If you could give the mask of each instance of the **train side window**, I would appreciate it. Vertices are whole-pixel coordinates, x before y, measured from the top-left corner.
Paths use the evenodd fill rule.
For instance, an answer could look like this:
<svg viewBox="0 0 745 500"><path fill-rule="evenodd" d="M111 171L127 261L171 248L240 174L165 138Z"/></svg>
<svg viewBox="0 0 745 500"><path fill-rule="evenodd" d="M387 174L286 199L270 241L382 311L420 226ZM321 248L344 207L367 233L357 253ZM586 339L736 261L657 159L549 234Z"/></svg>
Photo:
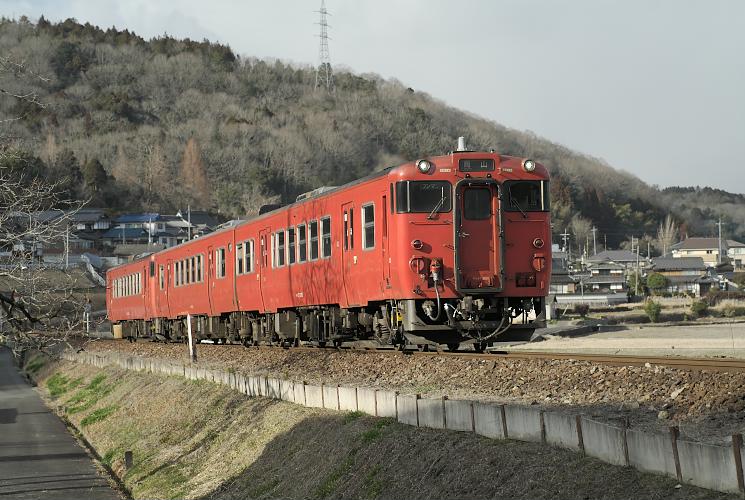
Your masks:
<svg viewBox="0 0 745 500"><path fill-rule="evenodd" d="M164 267L165 266L161 265L159 267L159 286L160 290L163 290L165 286L165 282Z"/></svg>
<svg viewBox="0 0 745 500"><path fill-rule="evenodd" d="M198 282L202 282L203 280L203 258L202 254L200 254L196 256L196 262L197 274L196 281Z"/></svg>
<svg viewBox="0 0 745 500"><path fill-rule="evenodd" d="M245 272L250 273L254 272L254 240L249 240L245 243L246 247L246 253Z"/></svg>
<svg viewBox="0 0 745 500"><path fill-rule="evenodd" d="M325 217L321 219L321 258L327 258L331 256L332 249L331 226L331 221L330 217Z"/></svg>
<svg viewBox="0 0 745 500"><path fill-rule="evenodd" d="M151 261L150 264L150 277L154 277L155 275L155 262Z"/></svg>
<svg viewBox="0 0 745 500"><path fill-rule="evenodd" d="M190 257L185 260L185 284L188 285L192 283L193 281L193 270L191 261Z"/></svg>
<svg viewBox="0 0 745 500"><path fill-rule="evenodd" d="M363 249L371 249L375 247L375 219L374 204L362 205L362 225L363 229L362 234L362 241Z"/></svg>
<svg viewBox="0 0 745 500"><path fill-rule="evenodd" d="M216 250L215 249L216 272L216 278L224 278L226 274L225 249L224 247Z"/></svg>
<svg viewBox="0 0 745 500"><path fill-rule="evenodd" d="M302 224L297 227L298 235L298 262L302 263L307 260L307 230L305 224Z"/></svg>
<svg viewBox="0 0 745 500"><path fill-rule="evenodd" d="M275 233L276 241L275 263L277 267L283 267L285 264L285 234L284 230Z"/></svg>
<svg viewBox="0 0 745 500"><path fill-rule="evenodd" d="M463 215L466 220L483 220L491 218L491 192L489 188L467 188L464 194L463 207L464 205Z"/></svg>
<svg viewBox="0 0 745 500"><path fill-rule="evenodd" d="M309 223L309 227L310 253L309 260L314 260L318 259L318 220L314 220Z"/></svg>
<svg viewBox="0 0 745 500"><path fill-rule="evenodd" d="M291 227L287 229L288 264L291 265L296 262L296 247L295 232L295 228Z"/></svg>
<svg viewBox="0 0 745 500"><path fill-rule="evenodd" d="M349 233L349 229L348 212L345 210L343 213L343 247L345 251L348 250Z"/></svg>
<svg viewBox="0 0 745 500"><path fill-rule="evenodd" d="M236 254L235 256L236 260L236 264L235 268L236 272L236 275L240 275L244 273L245 251L243 243L236 243Z"/></svg>
<svg viewBox="0 0 745 500"><path fill-rule="evenodd" d="M350 225L349 232L349 245L350 249L354 249L354 208L350 206L349 215L349 221Z"/></svg>
<svg viewBox="0 0 745 500"><path fill-rule="evenodd" d="M394 212L394 190L393 183L389 183L390 189L390 213L393 214Z"/></svg>
<svg viewBox="0 0 745 500"><path fill-rule="evenodd" d="M173 265L174 266L173 273L173 286L175 287L179 286L179 278L178 280L179 274L179 269L178 262L174 262Z"/></svg>
<svg viewBox="0 0 745 500"><path fill-rule="evenodd" d="M137 290L137 294L141 294L142 292L142 273L138 272L136 276L136 282Z"/></svg>

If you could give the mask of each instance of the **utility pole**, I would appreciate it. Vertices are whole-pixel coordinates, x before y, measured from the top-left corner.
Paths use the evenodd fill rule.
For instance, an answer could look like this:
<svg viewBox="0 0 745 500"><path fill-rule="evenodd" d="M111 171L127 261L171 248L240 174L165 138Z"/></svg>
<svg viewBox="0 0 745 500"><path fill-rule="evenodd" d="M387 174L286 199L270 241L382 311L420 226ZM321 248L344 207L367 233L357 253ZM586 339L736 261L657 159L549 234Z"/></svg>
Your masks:
<svg viewBox="0 0 745 500"><path fill-rule="evenodd" d="M720 217L717 224L718 226L718 252L717 263L720 264L722 263L722 224L721 217Z"/></svg>
<svg viewBox="0 0 745 500"><path fill-rule="evenodd" d="M187 205L187 212L188 232L188 240L189 242L192 238L191 239L192 234L191 229L191 218L190 205L191 204Z"/></svg>
<svg viewBox="0 0 745 500"><path fill-rule="evenodd" d="M567 269L571 260L570 253L570 249L568 245L568 239L570 235L566 229L565 230L565 231L559 235L563 238L564 249L567 253Z"/></svg>
<svg viewBox="0 0 745 500"><path fill-rule="evenodd" d="M65 254L65 269L69 269L69 235L70 231L69 224L66 224L65 246L64 250Z"/></svg>
<svg viewBox="0 0 745 500"><path fill-rule="evenodd" d="M320 38L319 51L319 65L316 71L315 90L320 86L325 86L328 93L334 92L334 83L329 52L328 39L329 41L328 30L329 26L327 20L328 11L325 6L325 0L321 0L321 6L319 11L320 17L319 23L317 23L320 27L319 40Z"/></svg>
<svg viewBox="0 0 745 500"><path fill-rule="evenodd" d="M593 240L593 255L597 255L596 240L596 236L597 228L593 226L592 228Z"/></svg>
<svg viewBox="0 0 745 500"><path fill-rule="evenodd" d="M636 262L636 266L635 287L635 296L639 296L639 249L640 245L638 244L637 243Z"/></svg>

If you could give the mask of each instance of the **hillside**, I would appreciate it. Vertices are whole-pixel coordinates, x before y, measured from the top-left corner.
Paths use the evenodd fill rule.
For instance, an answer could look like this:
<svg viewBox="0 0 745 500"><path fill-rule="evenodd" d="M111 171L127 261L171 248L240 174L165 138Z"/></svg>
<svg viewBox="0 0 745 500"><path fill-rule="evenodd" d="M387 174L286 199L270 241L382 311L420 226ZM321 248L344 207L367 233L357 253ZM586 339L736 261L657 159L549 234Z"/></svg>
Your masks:
<svg viewBox="0 0 745 500"><path fill-rule="evenodd" d="M118 210L174 211L190 203L193 208L208 209L231 218L253 213L264 203L291 200L299 193L321 185L339 185L373 170L422 156L447 152L454 147L457 136L466 135L470 148L496 149L502 153L536 158L551 169L555 234L567 228L583 242L592 223L613 247L621 244L631 235L653 235L669 210L690 234L707 235L713 231L713 219L725 216L728 237L745 239L745 197L715 190L701 191L683 189L662 191L604 163L543 139L454 109L401 83L374 76L337 72L335 94L314 90L314 69L237 56L228 46L162 37L147 41L130 32L82 25L71 19L54 25L41 18L36 25L21 17L21 21L0 20L0 53L12 62L23 62L27 70L23 75L6 65L0 75L0 87L18 95L36 91L43 108L22 99L0 98L0 119L23 118L4 123L4 146L21 152L3 161L26 171L58 181L67 194ZM29 71L44 78L28 78Z"/></svg>

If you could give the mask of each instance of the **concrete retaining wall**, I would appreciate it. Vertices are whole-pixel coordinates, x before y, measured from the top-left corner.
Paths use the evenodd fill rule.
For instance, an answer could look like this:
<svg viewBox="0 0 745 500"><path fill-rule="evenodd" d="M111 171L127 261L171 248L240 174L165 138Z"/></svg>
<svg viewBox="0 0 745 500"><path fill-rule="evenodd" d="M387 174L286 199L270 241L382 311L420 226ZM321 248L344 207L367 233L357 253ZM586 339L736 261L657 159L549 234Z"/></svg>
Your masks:
<svg viewBox="0 0 745 500"><path fill-rule="evenodd" d="M357 400L357 389L353 387L338 386L338 390L339 410L344 411L358 411Z"/></svg>
<svg viewBox="0 0 745 500"><path fill-rule="evenodd" d="M446 428L451 430L473 432L474 430L474 417L472 408L473 403L471 401L457 400L444 400Z"/></svg>
<svg viewBox="0 0 745 500"><path fill-rule="evenodd" d="M533 407L504 405L474 401L441 399L422 399L417 395L400 395L396 392L366 388L308 385L298 382L230 372L117 353L66 352L61 356L66 360L93 365L101 368L112 365L127 369L219 383L252 397L259 396L285 400L310 407L349 411L360 411L374 416L395 418L403 424L470 432L491 438L502 439L506 438L540 442L580 451L611 464L631 466L641 470L679 478L682 482L725 492L745 492L742 479L742 464L745 460L745 450L741 450L741 437L735 434L731 446L716 446L676 439L677 430L673 428L670 435L649 433L606 424L586 418L549 411L545 412Z"/></svg>
<svg viewBox="0 0 745 500"><path fill-rule="evenodd" d="M476 402L473 403L474 419L474 427L476 433L486 437L497 439L505 438L506 434L504 425L502 412L503 406L495 404Z"/></svg>
<svg viewBox="0 0 745 500"><path fill-rule="evenodd" d="M579 436L577 430L577 422L575 416L551 412L544 412L543 416L544 420L545 438L547 443L561 447L576 450L580 450L579 443Z"/></svg>
<svg viewBox="0 0 745 500"><path fill-rule="evenodd" d="M375 416L382 417L393 418L397 419L397 399L398 393L390 391L377 390L376 393L376 403L377 415Z"/></svg>
<svg viewBox="0 0 745 500"><path fill-rule="evenodd" d="M357 409L360 411L373 416L377 416L376 390L371 388L357 388Z"/></svg>
<svg viewBox="0 0 745 500"><path fill-rule="evenodd" d="M623 429L588 419L582 417L581 422L585 452L589 455L611 464L620 465L626 465L625 441L624 437L625 433Z"/></svg>
<svg viewBox="0 0 745 500"><path fill-rule="evenodd" d="M419 395L399 395L397 398L397 418L399 422L410 425L419 426L418 411L418 405Z"/></svg>
<svg viewBox="0 0 745 500"><path fill-rule="evenodd" d="M418 414L419 426L440 429L445 428L445 417L443 399L419 399L418 404Z"/></svg>
<svg viewBox="0 0 745 500"><path fill-rule="evenodd" d="M508 438L526 441L541 442L542 436L541 413L539 409L531 407L513 406L505 406L504 409L508 433Z"/></svg>
<svg viewBox="0 0 745 500"><path fill-rule="evenodd" d="M305 388L306 402L306 406L316 408L323 408L323 392L321 386L311 385L306 385Z"/></svg>

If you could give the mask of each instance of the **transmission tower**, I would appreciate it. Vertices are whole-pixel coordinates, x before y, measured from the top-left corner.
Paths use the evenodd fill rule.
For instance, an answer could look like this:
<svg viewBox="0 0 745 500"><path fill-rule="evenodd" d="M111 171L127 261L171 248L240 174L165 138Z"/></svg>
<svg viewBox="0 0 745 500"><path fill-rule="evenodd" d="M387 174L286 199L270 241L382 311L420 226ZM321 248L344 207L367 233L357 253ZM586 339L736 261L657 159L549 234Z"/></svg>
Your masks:
<svg viewBox="0 0 745 500"><path fill-rule="evenodd" d="M321 0L321 6L319 11L317 11L320 15L320 20L318 24L320 27L319 41L320 39L319 50L319 65L316 71L315 87L316 89L320 86L325 86L328 92L334 92L334 83L330 59L328 41L329 40L328 31L329 26L327 20L328 11L325 6L325 0Z"/></svg>

